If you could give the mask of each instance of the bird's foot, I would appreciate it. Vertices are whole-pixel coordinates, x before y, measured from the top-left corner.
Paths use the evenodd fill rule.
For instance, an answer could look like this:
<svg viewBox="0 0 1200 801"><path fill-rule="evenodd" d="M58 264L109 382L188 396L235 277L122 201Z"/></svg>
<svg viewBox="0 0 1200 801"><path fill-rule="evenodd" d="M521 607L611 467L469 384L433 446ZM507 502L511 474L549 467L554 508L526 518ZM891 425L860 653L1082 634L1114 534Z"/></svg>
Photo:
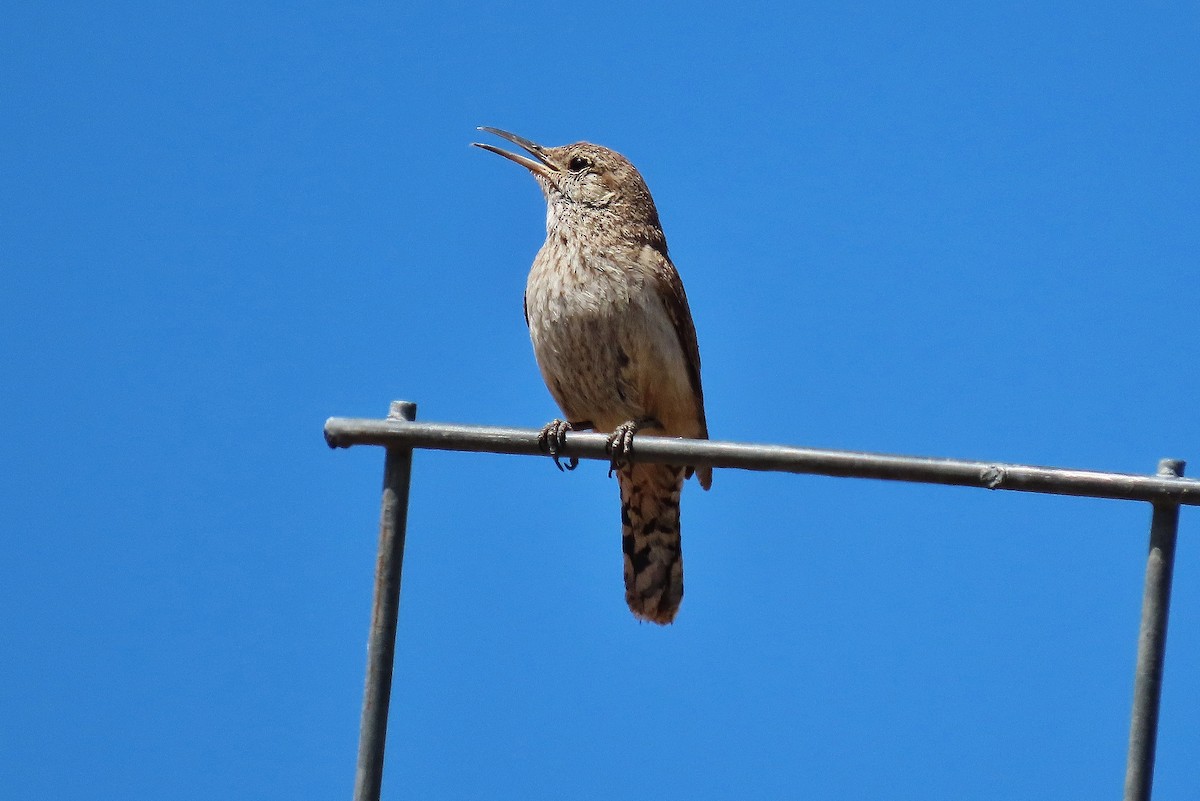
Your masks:
<svg viewBox="0 0 1200 801"><path fill-rule="evenodd" d="M662 427L661 423L652 416L628 421L616 427L608 439L606 447L610 457L610 469L608 474L610 478L613 472L628 465L632 456L634 436L638 431L648 427Z"/></svg>
<svg viewBox="0 0 1200 801"><path fill-rule="evenodd" d="M555 465L561 472L565 468L560 461L559 451L565 446L565 432L575 430L572 424L564 420L556 418L543 427L538 438L538 444L540 449L552 457ZM575 457L569 457L565 470L574 470L578 466L579 460Z"/></svg>

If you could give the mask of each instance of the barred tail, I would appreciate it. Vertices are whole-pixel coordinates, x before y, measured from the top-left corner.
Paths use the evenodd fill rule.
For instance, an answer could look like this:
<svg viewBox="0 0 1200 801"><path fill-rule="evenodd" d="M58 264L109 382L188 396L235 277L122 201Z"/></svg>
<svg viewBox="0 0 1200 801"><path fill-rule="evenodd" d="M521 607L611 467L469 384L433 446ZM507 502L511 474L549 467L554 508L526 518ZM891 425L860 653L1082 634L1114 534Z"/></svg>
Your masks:
<svg viewBox="0 0 1200 801"><path fill-rule="evenodd" d="M627 602L635 617L661 624L671 624L681 603L683 592L681 543L679 522L680 499L686 468L656 464L631 464L618 470L618 482L621 496L622 544L624 555L624 575Z"/></svg>

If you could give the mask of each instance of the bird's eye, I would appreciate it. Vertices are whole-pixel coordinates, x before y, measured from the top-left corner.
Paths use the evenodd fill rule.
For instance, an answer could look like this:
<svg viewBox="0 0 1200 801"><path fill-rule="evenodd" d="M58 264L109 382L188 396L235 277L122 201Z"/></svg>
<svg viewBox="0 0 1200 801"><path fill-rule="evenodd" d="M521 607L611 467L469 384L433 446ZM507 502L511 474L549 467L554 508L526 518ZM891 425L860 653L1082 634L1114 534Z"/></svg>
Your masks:
<svg viewBox="0 0 1200 801"><path fill-rule="evenodd" d="M571 171L579 172L592 166L592 161L586 157L580 156L574 156L569 162L568 166Z"/></svg>

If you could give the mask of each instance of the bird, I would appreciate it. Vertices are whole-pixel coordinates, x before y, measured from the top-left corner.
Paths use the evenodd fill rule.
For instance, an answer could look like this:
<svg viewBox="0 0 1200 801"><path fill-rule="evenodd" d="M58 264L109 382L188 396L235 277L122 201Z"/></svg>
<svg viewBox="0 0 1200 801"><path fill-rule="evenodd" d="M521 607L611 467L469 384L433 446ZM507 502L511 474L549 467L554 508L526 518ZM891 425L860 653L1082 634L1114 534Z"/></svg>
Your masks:
<svg viewBox="0 0 1200 801"><path fill-rule="evenodd" d="M540 187L547 204L546 239L532 263L524 294L524 312L540 374L563 415L544 426L538 441L562 471L559 455L568 431L592 430L608 435L608 448L620 491L626 601L635 618L663 625L674 622L683 597L680 502L684 480L695 475L704 490L711 488L712 468L631 462L634 434L708 439L696 332L682 281L671 260L657 210L644 178L628 159L611 149L584 141L550 148L504 130L484 126L479 129L519 146L528 156L486 143L472 143L527 168Z"/></svg>

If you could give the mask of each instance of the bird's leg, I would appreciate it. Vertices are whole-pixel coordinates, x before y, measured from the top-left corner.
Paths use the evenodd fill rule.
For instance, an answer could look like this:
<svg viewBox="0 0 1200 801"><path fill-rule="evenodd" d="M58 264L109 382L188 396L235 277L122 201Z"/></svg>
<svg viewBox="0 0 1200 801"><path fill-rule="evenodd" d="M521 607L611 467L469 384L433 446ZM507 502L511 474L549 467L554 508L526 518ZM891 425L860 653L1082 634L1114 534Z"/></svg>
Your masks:
<svg viewBox="0 0 1200 801"><path fill-rule="evenodd" d="M560 461L559 452L561 448L565 446L565 435L567 431L593 427L592 421L582 421L573 423L556 418L544 426L539 434L538 440L539 448L551 456L555 465L562 472L564 468ZM574 470L578 465L578 458L570 456L565 470Z"/></svg>
<svg viewBox="0 0 1200 801"><path fill-rule="evenodd" d="M644 428L663 428L662 424L656 418L647 416L642 418L628 421L616 427L608 439L606 448L610 456L610 464L609 477L617 470L627 465L632 455L634 435Z"/></svg>

